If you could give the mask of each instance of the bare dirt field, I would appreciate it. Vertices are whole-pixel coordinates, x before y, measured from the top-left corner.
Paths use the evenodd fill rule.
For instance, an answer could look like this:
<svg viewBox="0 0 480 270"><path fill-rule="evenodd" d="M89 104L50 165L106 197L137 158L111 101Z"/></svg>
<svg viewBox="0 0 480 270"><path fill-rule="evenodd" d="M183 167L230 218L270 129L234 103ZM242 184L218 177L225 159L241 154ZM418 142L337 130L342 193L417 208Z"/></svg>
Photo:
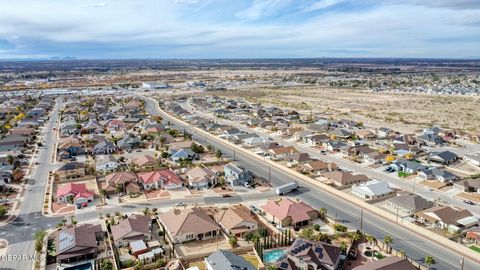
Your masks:
<svg viewBox="0 0 480 270"><path fill-rule="evenodd" d="M387 126L403 132L413 132L418 129L433 125L445 128L458 128L470 132L480 132L480 114L478 110L480 106L480 97L470 96L439 95L375 92L364 90L343 89L331 87L313 86L292 86L290 87L261 87L253 89L240 89L210 92L213 94L232 97L241 97L253 102L259 102L263 104L269 104L281 107L295 109L305 113L319 113L335 119L349 119L363 122L366 126L375 127Z"/></svg>

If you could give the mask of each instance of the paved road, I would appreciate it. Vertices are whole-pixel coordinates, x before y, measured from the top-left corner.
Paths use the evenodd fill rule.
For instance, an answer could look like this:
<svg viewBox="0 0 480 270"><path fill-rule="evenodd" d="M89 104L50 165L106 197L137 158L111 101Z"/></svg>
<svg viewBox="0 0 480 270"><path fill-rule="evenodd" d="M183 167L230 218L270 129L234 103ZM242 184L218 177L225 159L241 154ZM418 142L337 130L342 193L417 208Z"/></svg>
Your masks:
<svg viewBox="0 0 480 270"><path fill-rule="evenodd" d="M40 165L33 167L29 177L30 181L26 189L24 199L21 205L18 217L11 223L0 228L0 238L8 239L9 243L7 251L8 255L34 255L34 245L33 236L36 231L49 228L58 224L59 219L44 217L41 213L43 205L45 188L49 172L56 166L51 163L51 156L54 150L55 137L52 129L58 124L59 115L62 104L62 100L58 98L54 108L52 111L49 122L45 126L43 134L44 138L44 146L39 148L39 152L36 158ZM27 260L11 261L0 261L0 269L30 269L32 262Z"/></svg>
<svg viewBox="0 0 480 270"><path fill-rule="evenodd" d="M384 219L370 212L364 212L363 217L363 231L371 234L378 239L382 239L386 235L391 235L393 238L393 247L405 250L408 255L417 261L422 262L425 256L430 255L434 257L437 262L432 269L459 269L462 256L453 251L449 248L435 243L425 238ZM246 167L254 173L262 177L267 178L271 177L271 181L277 186L297 179L285 171L274 167L269 168L269 164L260 162L249 155L236 151L222 142L220 139L212 137L207 138L203 135L199 136L191 126L184 126L176 119L158 110L157 103L150 99L145 99L147 112L152 115L161 115L164 119L169 121L174 124L177 129L184 130L192 134L193 138L201 143L210 144L217 149L219 149L229 157L235 156L235 160L242 166ZM303 182L299 191L291 194L292 197L297 197L316 208L326 207L330 215L337 216L338 220L346 224L352 228L360 228L360 217L361 209L355 205L345 201L311 185ZM465 259L464 269L478 269L478 264L470 259Z"/></svg>

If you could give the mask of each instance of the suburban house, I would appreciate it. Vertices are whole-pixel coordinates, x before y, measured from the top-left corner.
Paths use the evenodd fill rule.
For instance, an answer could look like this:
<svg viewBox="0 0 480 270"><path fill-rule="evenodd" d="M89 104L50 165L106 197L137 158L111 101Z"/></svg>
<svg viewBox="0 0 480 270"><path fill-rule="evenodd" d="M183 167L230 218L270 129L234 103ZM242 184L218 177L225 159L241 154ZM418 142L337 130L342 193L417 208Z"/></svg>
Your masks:
<svg viewBox="0 0 480 270"><path fill-rule="evenodd" d="M279 200L270 200L260 208L265 211L267 219L272 221L278 224L282 227L292 226L296 227L300 227L308 225L312 222L312 220L318 217L318 211L303 202L298 201L294 201L288 198L283 198Z"/></svg>
<svg viewBox="0 0 480 270"><path fill-rule="evenodd" d="M206 167L197 167L190 169L186 174L187 180L190 187L199 189L202 188L206 188L211 187L216 185L218 180L218 175L210 169Z"/></svg>
<svg viewBox="0 0 480 270"><path fill-rule="evenodd" d="M121 192L132 193L136 193L140 191L140 187L138 183L138 178L136 174L132 172L115 172L109 174L105 176L105 179L107 184L104 188L109 194L116 193L119 189Z"/></svg>
<svg viewBox="0 0 480 270"><path fill-rule="evenodd" d="M242 257L234 254L230 251L224 250L217 250L209 256L205 258L206 269L209 270L256 270L257 268L252 265L252 264Z"/></svg>
<svg viewBox="0 0 480 270"><path fill-rule="evenodd" d="M251 172L240 167L235 163L234 162L230 162L224 166L224 169L225 179L231 186L235 186L242 185L249 183L253 180L253 175Z"/></svg>
<svg viewBox="0 0 480 270"><path fill-rule="evenodd" d="M459 181L461 182L454 183L454 188L461 191L466 192L475 192L480 194L480 179L467 179L469 180Z"/></svg>
<svg viewBox="0 0 480 270"><path fill-rule="evenodd" d="M327 243L308 240L301 238L296 238L292 245L286 250L286 256L279 261L275 263L277 269L282 270L305 269L317 269L334 270L338 269L341 257L341 248Z"/></svg>
<svg viewBox="0 0 480 270"><path fill-rule="evenodd" d="M429 180L434 179L441 182L452 182L456 180L457 176L445 170L437 168L431 168L424 170L417 173L417 178L419 178L425 180Z"/></svg>
<svg viewBox="0 0 480 270"><path fill-rule="evenodd" d="M215 221L219 224L227 235L234 235L238 237L243 237L246 233L256 231L258 228L258 222L254 218L250 210L244 206L240 205L236 205L230 207L226 209L222 209L217 213L214 216Z"/></svg>
<svg viewBox="0 0 480 270"><path fill-rule="evenodd" d="M478 153L468 154L467 154L463 156L463 160L464 160L476 166L479 166L480 168L480 152L476 152Z"/></svg>
<svg viewBox="0 0 480 270"><path fill-rule="evenodd" d="M66 264L71 265L84 261L96 259L98 251L98 242L104 239L105 234L102 230L101 225L82 224L75 227L63 227L55 233L55 242L56 260L58 265Z"/></svg>
<svg viewBox="0 0 480 270"><path fill-rule="evenodd" d="M144 155L136 158L131 161L131 164L137 166L138 168L145 169L153 169L158 166L159 162L153 157L149 155Z"/></svg>
<svg viewBox="0 0 480 270"><path fill-rule="evenodd" d="M361 139L373 140L373 139L377 138L377 135L373 133L373 132L369 130L364 129L362 130L356 130L355 133L356 136Z"/></svg>
<svg viewBox="0 0 480 270"><path fill-rule="evenodd" d="M116 170L120 165L120 163L112 156L114 155L105 155L97 158L95 164L96 171L104 173L110 172Z"/></svg>
<svg viewBox="0 0 480 270"><path fill-rule="evenodd" d="M145 190L157 189L161 188L170 189L181 188L183 183L180 177L173 172L172 170L168 169L163 169L161 170L157 170L149 172L144 172L138 173L139 182Z"/></svg>
<svg viewBox="0 0 480 270"><path fill-rule="evenodd" d="M290 156L286 158L288 168L289 167L293 167L304 163L312 160L312 159L308 153L297 153L295 154Z"/></svg>
<svg viewBox="0 0 480 270"><path fill-rule="evenodd" d="M350 147L348 144L342 141L336 140L331 140L323 144L323 147L329 151L334 151L338 152L346 149Z"/></svg>
<svg viewBox="0 0 480 270"><path fill-rule="evenodd" d="M93 147L92 152L93 155L104 155L113 154L117 152L117 148L112 142L108 141L102 141L98 143Z"/></svg>
<svg viewBox="0 0 480 270"><path fill-rule="evenodd" d="M410 216L420 211L433 207L434 204L430 201L429 201L418 195L414 194L400 194L395 197L390 198L385 201L385 206L391 209L392 211L397 212L402 216Z"/></svg>
<svg viewBox="0 0 480 270"><path fill-rule="evenodd" d="M366 175L360 174L355 174L355 175L349 172L337 171L330 171L332 172L327 172L323 173L323 176L333 182L336 186L341 187L347 187L356 184L368 181L369 179Z"/></svg>
<svg viewBox="0 0 480 270"><path fill-rule="evenodd" d="M407 258L403 258L395 256L390 256L379 260L368 262L362 265L353 268L353 270L408 270L417 270L418 268L412 265Z"/></svg>
<svg viewBox="0 0 480 270"><path fill-rule="evenodd" d="M293 147L291 146L287 146L285 147L279 147L273 148L268 150L268 154L272 157L273 160L277 160L286 159L286 158L295 154L299 152Z"/></svg>
<svg viewBox="0 0 480 270"><path fill-rule="evenodd" d="M351 137L354 134L344 129L338 128L334 130L329 133L337 138L343 139L347 139Z"/></svg>
<svg viewBox="0 0 480 270"><path fill-rule="evenodd" d="M58 203L71 203L82 206L82 205L92 203L94 199L94 194L88 191L84 183L68 183L59 187L56 192L56 198Z"/></svg>
<svg viewBox="0 0 480 270"><path fill-rule="evenodd" d="M303 136L298 139L303 139L303 142L310 146L317 146L327 142L331 139L330 138L328 135L324 134L310 134L312 135Z"/></svg>
<svg viewBox="0 0 480 270"><path fill-rule="evenodd" d="M384 181L376 180L371 180L369 181L364 183L352 185L351 192L356 195L365 199L375 199L391 195L395 193L395 191L389 188L389 184Z"/></svg>
<svg viewBox="0 0 480 270"><path fill-rule="evenodd" d="M428 159L429 161L439 163L444 165L448 165L451 164L457 160L458 160L458 156L454 153L450 151L444 151L440 152L433 152L429 154Z"/></svg>
<svg viewBox="0 0 480 270"><path fill-rule="evenodd" d="M171 160L176 163L180 163L181 160L193 160L198 158L198 154L194 152L189 148L183 148L173 153L170 157Z"/></svg>
<svg viewBox="0 0 480 270"><path fill-rule="evenodd" d="M417 162L404 159L400 159L395 161L389 166L398 171L402 171L411 174L416 173L427 169L427 167Z"/></svg>
<svg viewBox="0 0 480 270"><path fill-rule="evenodd" d="M338 166L334 163L328 163L321 160L314 160L300 165L299 168L300 166L301 171L311 173L311 174L319 176L321 173L334 171L339 170Z"/></svg>
<svg viewBox="0 0 480 270"><path fill-rule="evenodd" d="M130 150L140 148L142 145L142 141L138 138L135 136L131 134L126 134L122 139L117 142L117 146L121 149L126 150Z"/></svg>
<svg viewBox="0 0 480 270"><path fill-rule="evenodd" d="M447 228L456 232L462 228L468 228L474 226L478 224L478 219L474 217L472 213L466 209L462 209L449 206L436 206L416 213L417 221L426 225L430 225L442 228Z"/></svg>
<svg viewBox="0 0 480 270"><path fill-rule="evenodd" d="M160 220L167 232L168 236L173 243L182 243L192 241L196 241L213 238L219 236L221 232L220 228L210 216L203 210L197 207L193 208L185 209L182 210L178 209L173 209L168 212L160 214L159 215Z"/></svg>
<svg viewBox="0 0 480 270"><path fill-rule="evenodd" d="M115 225L111 225L111 231L115 247L121 247L128 246L132 242L140 240L151 240L151 233L150 226L152 221L150 217L143 215L132 215L127 218L122 219Z"/></svg>
<svg viewBox="0 0 480 270"><path fill-rule="evenodd" d="M61 159L68 159L75 156L82 155L86 152L85 151L82 145L79 140L80 139L72 138L68 138L61 143L59 144L58 148L59 154L60 152Z"/></svg>
<svg viewBox="0 0 480 270"><path fill-rule="evenodd" d="M109 120L106 126L106 127L109 132L113 134L118 132L121 131L125 131L127 127L123 120L117 119L111 119L113 120Z"/></svg>
<svg viewBox="0 0 480 270"><path fill-rule="evenodd" d="M85 164L82 162L68 162L59 168L56 172L60 179L60 180L64 181L64 180L77 178L84 177L86 173L85 168Z"/></svg>

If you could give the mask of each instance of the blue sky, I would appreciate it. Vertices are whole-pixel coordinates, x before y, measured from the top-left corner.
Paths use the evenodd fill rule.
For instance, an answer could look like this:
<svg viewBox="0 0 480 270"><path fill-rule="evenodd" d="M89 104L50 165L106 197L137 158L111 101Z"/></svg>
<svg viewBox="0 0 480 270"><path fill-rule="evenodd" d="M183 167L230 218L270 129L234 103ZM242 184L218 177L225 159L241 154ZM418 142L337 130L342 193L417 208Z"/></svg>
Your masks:
<svg viewBox="0 0 480 270"><path fill-rule="evenodd" d="M0 4L0 59L23 58L41 58L71 56L79 58L260 58L279 57L417 57L440 58L480 58L480 0L323 0L319 1L307 0L18 0L12 1L2 0Z"/></svg>

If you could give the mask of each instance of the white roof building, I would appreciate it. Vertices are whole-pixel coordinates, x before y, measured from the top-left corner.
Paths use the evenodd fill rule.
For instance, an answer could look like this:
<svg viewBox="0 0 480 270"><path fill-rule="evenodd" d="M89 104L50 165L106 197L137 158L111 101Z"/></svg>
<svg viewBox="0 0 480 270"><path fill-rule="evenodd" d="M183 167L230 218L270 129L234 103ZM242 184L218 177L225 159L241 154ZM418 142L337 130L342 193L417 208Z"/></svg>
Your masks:
<svg viewBox="0 0 480 270"><path fill-rule="evenodd" d="M358 184L352 186L352 193L360 197L367 199L372 199L387 196L394 193L394 190L390 189L389 185L386 182L378 180L372 180L364 183Z"/></svg>

